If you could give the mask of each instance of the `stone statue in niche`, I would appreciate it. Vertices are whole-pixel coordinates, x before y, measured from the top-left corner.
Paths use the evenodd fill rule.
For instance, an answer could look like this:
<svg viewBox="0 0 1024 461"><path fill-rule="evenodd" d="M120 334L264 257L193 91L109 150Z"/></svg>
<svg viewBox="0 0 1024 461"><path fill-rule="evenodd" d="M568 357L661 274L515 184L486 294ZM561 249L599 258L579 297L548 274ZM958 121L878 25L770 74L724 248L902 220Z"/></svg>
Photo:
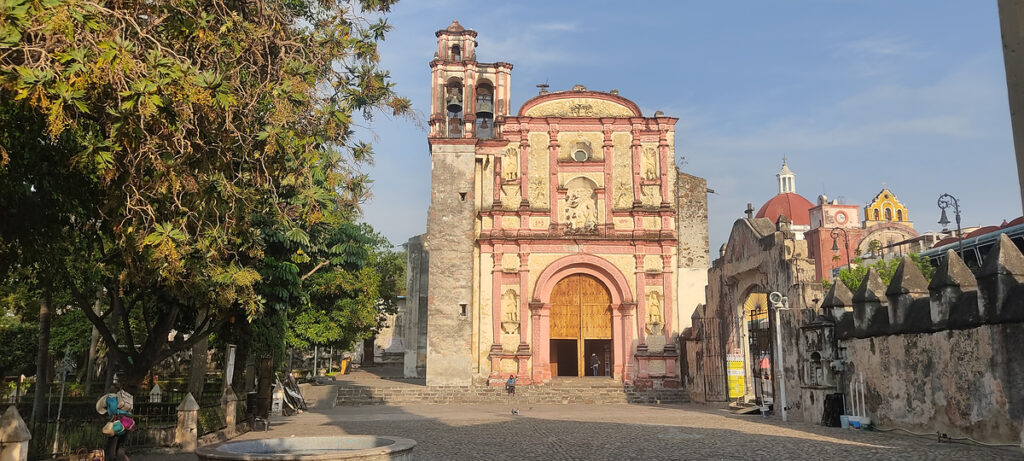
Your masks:
<svg viewBox="0 0 1024 461"><path fill-rule="evenodd" d="M644 149L642 160L642 178L648 180L654 180L659 179L659 169L658 154L656 149L652 147Z"/></svg>
<svg viewBox="0 0 1024 461"><path fill-rule="evenodd" d="M505 151L502 160L502 175L504 180L511 181L518 179L519 175L519 150L515 147L508 147Z"/></svg>
<svg viewBox="0 0 1024 461"><path fill-rule="evenodd" d="M597 208L593 189L587 186L583 183L578 183L568 188L563 215L563 221L566 225L567 232L576 233L580 233L595 232L597 225Z"/></svg>
<svg viewBox="0 0 1024 461"><path fill-rule="evenodd" d="M652 291L647 294L646 301L646 333L654 335L661 334L665 327L662 306L662 294L656 291Z"/></svg>
<svg viewBox="0 0 1024 461"><path fill-rule="evenodd" d="M520 330L519 301L519 295L515 290L510 288L503 293L501 299L501 329L504 334L518 334Z"/></svg>

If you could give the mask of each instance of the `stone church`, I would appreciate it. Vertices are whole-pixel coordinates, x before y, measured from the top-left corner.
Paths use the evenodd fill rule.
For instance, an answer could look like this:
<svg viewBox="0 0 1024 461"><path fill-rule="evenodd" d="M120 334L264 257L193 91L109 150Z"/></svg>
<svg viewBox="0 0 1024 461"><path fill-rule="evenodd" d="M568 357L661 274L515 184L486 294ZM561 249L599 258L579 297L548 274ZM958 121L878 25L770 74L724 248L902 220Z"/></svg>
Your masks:
<svg viewBox="0 0 1024 461"><path fill-rule="evenodd" d="M660 112L645 117L638 105L614 91L600 92L578 85L569 90L549 92L544 88L512 113L511 63L477 61L476 32L455 22L437 33L437 50L431 63L431 99L428 141L432 163L427 234L410 239L407 298L400 329L405 349L405 376L425 376L428 386L499 385L515 374L520 385L543 384L559 377L595 377L644 388L679 387L677 333L689 325L689 314L703 301L708 269L707 191L705 179L682 173L675 164L675 119Z"/></svg>

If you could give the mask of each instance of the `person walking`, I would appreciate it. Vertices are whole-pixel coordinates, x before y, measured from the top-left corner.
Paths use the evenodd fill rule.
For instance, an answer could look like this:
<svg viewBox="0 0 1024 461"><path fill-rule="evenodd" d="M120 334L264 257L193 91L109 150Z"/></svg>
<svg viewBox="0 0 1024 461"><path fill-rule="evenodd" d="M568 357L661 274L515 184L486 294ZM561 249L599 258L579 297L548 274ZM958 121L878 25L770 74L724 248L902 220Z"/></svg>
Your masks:
<svg viewBox="0 0 1024 461"><path fill-rule="evenodd" d="M598 357L596 353L592 353L590 361L592 370L592 376L599 376L598 372L601 362Z"/></svg>
<svg viewBox="0 0 1024 461"><path fill-rule="evenodd" d="M509 403L510 407L514 407L514 400L516 392L516 382L517 378L515 374L511 374L505 384L505 389L508 396ZM512 408L511 412L515 415L520 415L518 408Z"/></svg>

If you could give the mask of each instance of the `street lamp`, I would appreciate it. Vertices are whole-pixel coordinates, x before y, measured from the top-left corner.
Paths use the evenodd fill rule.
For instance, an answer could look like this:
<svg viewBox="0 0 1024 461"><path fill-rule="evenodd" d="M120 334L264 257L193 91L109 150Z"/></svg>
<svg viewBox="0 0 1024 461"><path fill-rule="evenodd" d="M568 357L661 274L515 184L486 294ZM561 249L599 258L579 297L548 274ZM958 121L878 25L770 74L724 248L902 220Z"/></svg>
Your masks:
<svg viewBox="0 0 1024 461"><path fill-rule="evenodd" d="M937 204L941 211L941 215L938 224L942 225L942 230L946 231L948 224L950 223L947 217L946 210L948 207L952 206L954 212L955 218L958 242L958 251L963 258L961 223L961 215L958 200L953 196L945 193L939 196Z"/></svg>
<svg viewBox="0 0 1024 461"><path fill-rule="evenodd" d="M845 229L836 227L838 228L832 228L829 235L833 238L833 242L832 251L837 253L839 250L837 238L841 233L844 238L845 252L848 266L852 265L852 262L850 258L849 248L849 244L848 235Z"/></svg>

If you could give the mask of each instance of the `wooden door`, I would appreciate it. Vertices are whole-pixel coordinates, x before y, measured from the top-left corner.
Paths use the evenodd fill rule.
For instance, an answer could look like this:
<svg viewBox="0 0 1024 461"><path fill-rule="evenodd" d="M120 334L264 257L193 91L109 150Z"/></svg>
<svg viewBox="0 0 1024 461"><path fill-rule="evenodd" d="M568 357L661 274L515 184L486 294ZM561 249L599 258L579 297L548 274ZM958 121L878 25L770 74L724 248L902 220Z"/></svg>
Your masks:
<svg viewBox="0 0 1024 461"><path fill-rule="evenodd" d="M584 367L588 365L584 355L584 339L612 339L611 310L611 295L601 282L592 276L581 274L575 274L567 277L558 282L553 289L551 297L550 330L550 339L576 339L578 376L584 376Z"/></svg>

